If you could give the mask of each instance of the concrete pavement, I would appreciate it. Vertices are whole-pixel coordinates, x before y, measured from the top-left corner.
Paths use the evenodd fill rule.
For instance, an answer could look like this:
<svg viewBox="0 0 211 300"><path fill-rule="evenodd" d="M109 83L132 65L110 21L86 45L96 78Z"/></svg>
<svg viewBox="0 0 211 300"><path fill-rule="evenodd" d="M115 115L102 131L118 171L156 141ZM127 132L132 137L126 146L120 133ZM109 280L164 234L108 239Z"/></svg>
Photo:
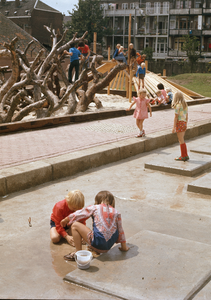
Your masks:
<svg viewBox="0 0 211 300"><path fill-rule="evenodd" d="M134 137L137 133L137 128L135 124L135 120L132 116L128 116L110 119L87 122L79 124L72 124L39 130L26 131L2 135L0 139L0 195L6 195L10 193L64 177L73 175L85 170L103 165L129 157L131 157L140 153L173 144L177 142L176 134L171 133L174 115L172 108L167 110L154 111L152 118L145 120L144 126L147 136L141 140ZM211 131L211 103L205 103L189 107L189 121L186 139L192 138Z"/></svg>
<svg viewBox="0 0 211 300"><path fill-rule="evenodd" d="M159 157L165 153L169 155L179 150L178 144L139 154L133 157L82 172L76 175L44 184L19 192L1 198L0 211L1 238L0 243L1 255L0 280L0 298L5 299L134 299L158 299L167 300L184 299L200 281L204 279L211 270L211 261L210 250L211 244L211 213L210 196L186 191L188 184L205 174L192 177L152 170L144 168L145 163ZM116 246L106 254L94 259L89 270L78 270L75 262L64 262L63 255L75 250L63 241L57 245L51 244L49 236L49 218L54 204L65 196L69 190L78 188L85 194L86 206L94 203L94 196L101 190L109 189L116 197L116 208L121 212L127 241L131 248L126 254L120 252ZM188 149L193 149L210 142L211 133L188 141ZM198 292L194 299L210 299L211 291L211 284L209 282L203 289ZM32 220L32 227L27 223L30 216ZM89 219L88 226L92 225Z"/></svg>

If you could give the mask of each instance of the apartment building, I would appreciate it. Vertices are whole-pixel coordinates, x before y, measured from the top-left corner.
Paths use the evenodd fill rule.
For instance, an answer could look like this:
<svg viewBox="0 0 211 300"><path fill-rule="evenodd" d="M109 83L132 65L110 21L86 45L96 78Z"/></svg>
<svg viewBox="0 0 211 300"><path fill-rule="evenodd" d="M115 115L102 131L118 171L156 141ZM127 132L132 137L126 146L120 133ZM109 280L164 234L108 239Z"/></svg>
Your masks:
<svg viewBox="0 0 211 300"><path fill-rule="evenodd" d="M101 6L104 12L104 16L108 18L109 22L108 26L113 30L113 34L106 36L104 40L106 50L109 47L114 50L116 44L119 43L123 45L127 50L128 43L129 16L132 15L131 30L131 42L133 43L136 50L140 51L147 47L153 47L153 58L158 59L163 59L167 56L169 13L169 2L135 2L132 0L126 0L128 2L123 2L124 0L118 0L113 3L109 1L102 1Z"/></svg>
<svg viewBox="0 0 211 300"><path fill-rule="evenodd" d="M170 17L169 18L170 22L169 31L169 48L168 57L183 57L187 54L181 50L184 42L184 35L196 36L200 43L198 51L203 59L211 58L211 0L193 0L191 1L177 1L173 2L171 8L169 12Z"/></svg>
<svg viewBox="0 0 211 300"><path fill-rule="evenodd" d="M108 27L112 29L112 34L108 35L104 38L105 50L110 47L112 53L117 43L123 44L126 50L128 46L128 37L129 17L130 13L132 17L131 32L131 40L136 50L141 51L147 47L153 48L153 59L177 59L184 58L187 54L181 49L185 39L183 36L188 34L197 36L201 45L199 51L204 58L211 57L211 0L171 1L150 1L145 0L138 2L131 0L116 0L114 3L107 0L101 0L101 7L104 13L104 16L108 18Z"/></svg>

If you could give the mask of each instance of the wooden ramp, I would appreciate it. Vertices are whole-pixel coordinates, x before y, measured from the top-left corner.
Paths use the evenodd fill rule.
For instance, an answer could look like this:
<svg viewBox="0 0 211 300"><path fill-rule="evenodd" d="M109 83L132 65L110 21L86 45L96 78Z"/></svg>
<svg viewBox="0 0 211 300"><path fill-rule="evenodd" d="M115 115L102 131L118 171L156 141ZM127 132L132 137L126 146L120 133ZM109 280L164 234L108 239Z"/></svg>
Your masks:
<svg viewBox="0 0 211 300"><path fill-rule="evenodd" d="M181 91L184 95L184 97L187 102L196 99L204 98L204 96L194 92L171 81L167 79L165 79L161 76L149 71L146 72L145 81L145 87L152 98L156 97L156 91L158 90L157 85L161 82L166 90L167 87L172 89L173 94L177 92L177 91ZM130 78L129 73L125 70L119 72L116 76L110 83L110 90L119 90L126 91L126 84ZM118 62L109 61L105 61L102 65L97 68L98 71L104 74L105 73L110 71L117 63ZM138 91L138 78L134 77L133 78L133 82L135 90Z"/></svg>
<svg viewBox="0 0 211 300"><path fill-rule="evenodd" d="M152 72L148 71L147 71L144 82L145 82L145 87L152 98L156 96L156 91L158 90L157 85L161 82L164 86L166 90L167 87L172 89L173 94L177 92L177 91L181 91L184 95L184 97L187 102L197 98L203 98L205 97L201 95L183 87L177 84L176 84L169 80L165 79L158 75ZM134 77L133 76L133 80L136 91L138 90L138 78Z"/></svg>

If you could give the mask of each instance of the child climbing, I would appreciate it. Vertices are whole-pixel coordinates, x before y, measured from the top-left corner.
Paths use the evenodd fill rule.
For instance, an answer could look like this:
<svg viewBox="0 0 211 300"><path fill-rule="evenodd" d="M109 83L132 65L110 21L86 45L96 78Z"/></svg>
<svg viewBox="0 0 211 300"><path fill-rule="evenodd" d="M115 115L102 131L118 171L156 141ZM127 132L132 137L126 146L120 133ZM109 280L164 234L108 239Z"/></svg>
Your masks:
<svg viewBox="0 0 211 300"><path fill-rule="evenodd" d="M174 124L172 132L176 132L177 134L178 140L180 144L181 156L176 158L175 159L175 160L180 161L185 161L189 160L189 157L187 153L187 149L186 145L184 141L185 132L187 128L188 116L188 107L183 95L182 92L178 91L179 92L176 92L173 99L172 106L175 110Z"/></svg>
<svg viewBox="0 0 211 300"><path fill-rule="evenodd" d="M142 88L144 88L144 79L146 72L145 63L141 63L141 66L139 66L136 73L136 77L140 78L139 79L139 82L138 89L140 89L140 82L142 79Z"/></svg>
<svg viewBox="0 0 211 300"><path fill-rule="evenodd" d="M65 199L58 202L54 205L53 210L51 215L50 226L51 226L50 233L50 237L53 243L58 243L62 237L65 238L70 245L74 246L74 243L73 238L71 235L71 227L67 227L63 228L60 223L62 219L66 217L70 214L84 207L84 196L81 191L77 190L74 190L69 192ZM82 221L85 226L86 223L83 219Z"/></svg>
<svg viewBox="0 0 211 300"><path fill-rule="evenodd" d="M107 252L115 243L121 243L121 247L119 247L119 250L124 251L128 251L129 249L126 244L125 235L122 226L121 216L119 212L115 209L115 201L114 197L110 192L106 191L102 191L96 195L95 200L95 205L91 205L72 214L65 218L61 222L61 226L65 227L68 223L68 225L72 224L72 233L76 248L76 252L82 249L82 239L87 242L90 247L99 253ZM93 228L92 230L83 224L79 222L82 219L86 219L90 218L91 216L93 220ZM75 260L75 251L64 256L64 259L69 260Z"/></svg>
<svg viewBox="0 0 211 300"><path fill-rule="evenodd" d="M146 95L147 93L145 89L140 89L137 94L138 96L137 98L133 97L133 101L130 106L127 110L128 112L136 102L136 107L133 115L136 120L136 124L140 131L140 133L135 137L141 137L145 136L145 132L143 128L143 123L146 118L148 118L148 107L150 112L150 117L152 117L152 112L151 107L149 103L150 100L147 97L146 99Z"/></svg>

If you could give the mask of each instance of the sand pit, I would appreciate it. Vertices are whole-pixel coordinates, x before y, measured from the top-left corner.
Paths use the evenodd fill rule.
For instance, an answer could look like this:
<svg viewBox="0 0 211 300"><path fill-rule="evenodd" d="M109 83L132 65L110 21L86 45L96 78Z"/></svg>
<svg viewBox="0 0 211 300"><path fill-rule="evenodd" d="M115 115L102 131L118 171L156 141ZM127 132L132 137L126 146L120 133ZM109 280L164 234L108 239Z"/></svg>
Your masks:
<svg viewBox="0 0 211 300"><path fill-rule="evenodd" d="M95 95L102 103L103 107L99 109L97 109L95 103L91 103L88 108L87 112L103 111L111 109L125 109L129 107L130 106L129 99L125 97L119 96L121 95L117 95L109 94L111 95L103 94L95 94ZM55 112L52 116L64 116L67 110L67 105L64 105L61 109ZM36 114L35 112L31 112L30 114L22 119L22 121L28 121L36 119Z"/></svg>

